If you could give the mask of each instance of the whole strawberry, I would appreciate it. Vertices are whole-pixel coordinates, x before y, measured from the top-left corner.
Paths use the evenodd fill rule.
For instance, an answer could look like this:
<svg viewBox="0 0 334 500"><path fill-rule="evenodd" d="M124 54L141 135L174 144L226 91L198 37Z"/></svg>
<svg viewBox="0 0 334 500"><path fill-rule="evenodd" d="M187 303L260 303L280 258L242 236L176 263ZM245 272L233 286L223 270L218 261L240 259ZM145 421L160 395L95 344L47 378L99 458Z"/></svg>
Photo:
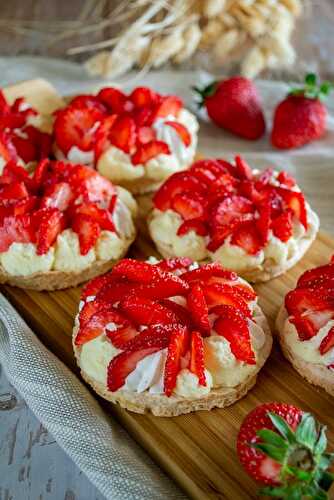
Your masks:
<svg viewBox="0 0 334 500"><path fill-rule="evenodd" d="M208 115L215 124L237 135L249 140L255 140L260 138L265 132L265 121L262 109L260 96L253 82L246 78L238 76L225 80L214 82L202 89L195 87L194 90L201 96L200 107L205 105Z"/></svg>
<svg viewBox="0 0 334 500"><path fill-rule="evenodd" d="M237 452L241 463L249 475L262 484L268 485L261 489L260 494L283 499L295 500L300 499L307 500L328 499L327 493L334 479L334 475L327 471L334 459L334 454L326 453L327 441L325 433L326 427L316 422L313 416L291 405L282 403L266 403L256 408L248 414L241 426L237 441Z"/></svg>
<svg viewBox="0 0 334 500"><path fill-rule="evenodd" d="M297 148L318 139L325 133L326 127L327 109L323 102L333 87L329 82L325 82L317 86L317 77L313 74L308 74L305 78L305 84L302 88L292 89L285 99L279 103L275 111L273 127L271 138L272 143L276 148L283 149Z"/></svg>

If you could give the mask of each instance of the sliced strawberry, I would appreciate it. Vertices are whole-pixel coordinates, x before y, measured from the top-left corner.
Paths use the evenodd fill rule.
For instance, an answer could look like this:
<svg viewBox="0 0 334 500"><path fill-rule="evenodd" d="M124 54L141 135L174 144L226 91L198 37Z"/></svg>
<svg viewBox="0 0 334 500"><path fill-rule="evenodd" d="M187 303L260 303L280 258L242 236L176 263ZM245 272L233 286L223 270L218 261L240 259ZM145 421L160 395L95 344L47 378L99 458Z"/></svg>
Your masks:
<svg viewBox="0 0 334 500"><path fill-rule="evenodd" d="M57 145L62 150L64 154L68 153L71 147L75 146L84 151L89 151L93 150L95 137L95 128L97 123L103 118L103 114L98 109L78 108L69 106L57 112L57 113L54 125L54 132Z"/></svg>
<svg viewBox="0 0 334 500"><path fill-rule="evenodd" d="M38 154L37 147L27 139L19 136L13 133L11 140L14 147L18 155L24 162L24 163L28 163L34 161L38 158Z"/></svg>
<svg viewBox="0 0 334 500"><path fill-rule="evenodd" d="M209 311L217 314L221 314L221 307L228 306L234 307L247 317L251 317L251 312L248 306L246 301L236 288L226 285L216 283L218 284L209 284L204 287L204 293L206 301L210 309Z"/></svg>
<svg viewBox="0 0 334 500"><path fill-rule="evenodd" d="M116 194L115 188L111 182L87 166L67 164L68 172L68 181L71 186L78 194L82 194L86 201L95 203L106 204L110 202L112 197Z"/></svg>
<svg viewBox="0 0 334 500"><path fill-rule="evenodd" d="M191 175L191 172L179 172L172 175L160 188L155 194L153 198L153 202L156 208L163 211L171 208L171 204L173 199L176 195L185 191L202 194L205 192L205 188L198 179Z"/></svg>
<svg viewBox="0 0 334 500"><path fill-rule="evenodd" d="M293 229L292 220L293 214L292 210L288 209L287 211L283 213L274 220L272 222L271 227L274 235L280 239L281 241L286 242L289 240L293 233Z"/></svg>
<svg viewBox="0 0 334 500"><path fill-rule="evenodd" d="M194 220L187 220L182 223L179 227L177 233L178 236L182 236L190 231L194 231L197 235L201 236L205 236L207 235L209 231L207 225L203 222L202 221L197 219L192 219Z"/></svg>
<svg viewBox="0 0 334 500"><path fill-rule="evenodd" d="M313 269L308 270L302 274L297 283L297 287L305 287L316 286L325 280L329 280L334 279L334 266L332 261L330 264L323 265Z"/></svg>
<svg viewBox="0 0 334 500"><path fill-rule="evenodd" d="M101 229L98 223L90 215L82 214L78 214L74 216L72 223L72 230L78 234L80 247L80 253L85 256L95 245L101 232Z"/></svg>
<svg viewBox="0 0 334 500"><path fill-rule="evenodd" d="M136 126L134 121L131 117L127 116L118 116L110 130L108 136L109 141L112 145L128 154L132 153L135 147L136 139Z"/></svg>
<svg viewBox="0 0 334 500"><path fill-rule="evenodd" d="M175 329L175 325L152 325L135 336L123 345L127 352L132 351L136 351L148 348L155 347L159 347L159 349L164 349L168 347L170 339L172 333Z"/></svg>
<svg viewBox="0 0 334 500"><path fill-rule="evenodd" d="M86 108L100 111L101 113L105 114L107 110L106 106L105 106L97 96L95 96L88 94L83 94L77 96L70 101L69 105L72 107L82 108Z"/></svg>
<svg viewBox="0 0 334 500"><path fill-rule="evenodd" d="M113 275L128 279L128 280L141 283L149 284L153 280L161 278L163 272L156 266L150 264L146 262L134 260L135 259L123 259L113 267Z"/></svg>
<svg viewBox="0 0 334 500"><path fill-rule="evenodd" d="M84 300L89 296L96 296L101 289L106 285L107 285L112 278L111 279L112 274L112 270L104 275L98 276L87 283L82 290L81 295L82 299Z"/></svg>
<svg viewBox="0 0 334 500"><path fill-rule="evenodd" d="M254 227L253 223L243 225L243 226L235 231L232 237L231 243L240 247L244 249L248 254L252 255L256 255L263 247L260 236L258 230Z"/></svg>
<svg viewBox="0 0 334 500"><path fill-rule="evenodd" d="M179 269L186 270L193 262L190 258L184 257L180 258L175 258L167 259L163 260L156 264L156 266L165 271L168 271L181 270Z"/></svg>
<svg viewBox="0 0 334 500"><path fill-rule="evenodd" d="M25 243L34 242L35 236L31 223L30 215L26 214L21 215L6 217L2 222L0 226L0 252L6 252L12 243L16 242L19 243Z"/></svg>
<svg viewBox="0 0 334 500"><path fill-rule="evenodd" d="M0 200L18 200L29 197L29 193L26 187L24 182L13 182L15 183L5 185L0 188Z"/></svg>
<svg viewBox="0 0 334 500"><path fill-rule="evenodd" d="M177 376L180 370L181 358L186 352L188 348L189 342L189 333L186 327L179 326L172 334L170 340L168 348L168 352L165 366L164 377L164 391L167 397L171 396L172 392L176 385Z"/></svg>
<svg viewBox="0 0 334 500"><path fill-rule="evenodd" d="M256 227L258 231L261 241L262 245L268 244L270 231L271 223L271 205L269 200L268 200L258 207L259 218L256 221Z"/></svg>
<svg viewBox="0 0 334 500"><path fill-rule="evenodd" d="M254 224L254 215L249 213L250 214L243 214L235 218L225 225L214 225L214 222L210 229L210 240L207 246L207 249L212 252L215 252L224 242L227 237L246 225L246 226L251 223Z"/></svg>
<svg viewBox="0 0 334 500"><path fill-rule="evenodd" d="M293 188L296 184L296 182L294 178L289 173L285 171L282 171L278 174L277 179L278 181L286 187L289 188Z"/></svg>
<svg viewBox="0 0 334 500"><path fill-rule="evenodd" d="M282 197L288 208L290 208L306 230L308 226L306 206L304 196L301 192L293 191L280 187L277 190L278 194Z"/></svg>
<svg viewBox="0 0 334 500"><path fill-rule="evenodd" d="M25 214L30 212L36 207L38 199L36 196L30 196L32 197L23 198L19 200L4 200L0 201L0 217L2 221L4 217L8 217L12 215L16 216Z"/></svg>
<svg viewBox="0 0 334 500"><path fill-rule="evenodd" d="M161 102L158 106L155 112L156 119L157 118L164 118L170 115L177 116L179 112L183 106L183 102L180 98L176 96L170 95L171 96L166 96L162 98Z"/></svg>
<svg viewBox="0 0 334 500"><path fill-rule="evenodd" d="M128 101L126 95L120 90L116 88L111 87L107 87L100 90L96 97L100 102L104 105L113 113L119 114L124 112ZM130 109L127 110L130 111Z"/></svg>
<svg viewBox="0 0 334 500"><path fill-rule="evenodd" d="M81 309L79 313L79 323L81 328L83 328L96 313L111 309L110 305L97 299L93 300L87 300Z"/></svg>
<svg viewBox="0 0 334 500"><path fill-rule="evenodd" d="M119 354L112 359L108 367L108 376L107 381L108 389L112 392L116 391L121 388L124 384L127 377L132 371L134 371L139 361L143 359L148 356L162 349L159 347L152 347L148 348L135 351L125 351Z"/></svg>
<svg viewBox="0 0 334 500"><path fill-rule="evenodd" d="M234 219L238 219L241 215L245 214L254 213L254 206L252 202L245 198L241 196L234 195L229 197L228 197L222 201L213 209L212 214L212 221L213 225L218 226L222 226L229 225Z"/></svg>
<svg viewBox="0 0 334 500"><path fill-rule="evenodd" d="M208 316L208 308L202 288L200 285L195 283L191 285L190 290L187 296L187 305L193 322L197 329L198 327L205 335L209 335L211 329Z"/></svg>
<svg viewBox="0 0 334 500"><path fill-rule="evenodd" d="M111 146L111 142L109 138L109 134L116 121L117 117L116 113L112 115L107 117L102 120L96 131L95 137L94 152L94 159L96 163L101 155Z"/></svg>
<svg viewBox="0 0 334 500"><path fill-rule="evenodd" d="M225 338L230 344L231 351L238 360L251 365L256 365L255 355L252 348L250 337L250 333L247 321L240 314L234 307L228 306L224 306L224 313L214 322L214 329L217 333Z"/></svg>
<svg viewBox="0 0 334 500"><path fill-rule="evenodd" d="M158 99L157 95L154 91L147 87L136 87L129 96L130 101L133 103L136 108L143 108L150 107L157 103Z"/></svg>
<svg viewBox="0 0 334 500"><path fill-rule="evenodd" d="M273 168L268 168L263 171L260 174L257 179L255 183L255 188L259 191L263 190L269 184L272 179L273 175Z"/></svg>
<svg viewBox="0 0 334 500"><path fill-rule="evenodd" d="M115 278L112 274L111 277L105 285L101 289L97 294L97 298L99 301L103 301L113 305L117 303L125 297L129 295L134 293L139 287L139 285L133 283L129 283L125 281L115 281Z"/></svg>
<svg viewBox="0 0 334 500"><path fill-rule="evenodd" d="M33 181L37 188L41 187L49 169L50 169L51 163L49 159L42 159L38 164L33 174Z"/></svg>
<svg viewBox="0 0 334 500"><path fill-rule="evenodd" d="M158 324L167 325L171 323L178 323L178 318L171 310L156 302L155 301L134 295L129 295L122 300L121 301L119 307L136 325L151 325Z"/></svg>
<svg viewBox="0 0 334 500"><path fill-rule="evenodd" d="M255 292L250 285L245 284L238 281L229 281L224 278L210 277L206 282L206 284L210 285L214 284L219 286L219 290L221 289L222 292L229 291L234 293L242 297L246 302L250 302L256 300L257 296Z"/></svg>
<svg viewBox="0 0 334 500"><path fill-rule="evenodd" d="M12 142L9 134L3 131L1 132L0 133L0 155L4 160L6 162L12 161L17 162L19 158L17 153L15 147Z"/></svg>
<svg viewBox="0 0 334 500"><path fill-rule="evenodd" d="M138 127L151 127L155 119L155 115L154 108L136 108L131 114L132 118L134 119L137 126Z"/></svg>
<svg viewBox="0 0 334 500"><path fill-rule="evenodd" d="M32 180L29 175L28 171L24 168L12 161L9 161L4 167L2 173L0 177L0 186L4 184L11 184L14 182L23 182L29 190L33 190L34 184Z"/></svg>
<svg viewBox="0 0 334 500"><path fill-rule="evenodd" d="M187 191L185 192L176 194L172 201L172 209L181 215L184 220L198 219L204 216L205 212L206 204L204 197L198 193L192 193Z"/></svg>
<svg viewBox="0 0 334 500"><path fill-rule="evenodd" d="M106 335L110 340L115 347L119 349L128 349L129 343L133 341L137 337L139 333L133 325L128 321L125 318L123 324L121 321L117 322L117 329L112 331L108 329L108 324L106 330Z"/></svg>
<svg viewBox="0 0 334 500"><path fill-rule="evenodd" d="M165 121L164 123L169 126L173 128L177 133L183 142L186 147L189 147L191 143L192 139L190 134L187 128L182 124L178 122L174 121Z"/></svg>
<svg viewBox="0 0 334 500"><path fill-rule="evenodd" d="M112 214L107 210L97 207L95 203L85 203L74 208L74 214L84 214L90 216L93 220L97 222L101 229L106 230L113 232L117 232L112 218Z"/></svg>
<svg viewBox="0 0 334 500"><path fill-rule="evenodd" d="M50 207L39 210L33 214L34 225L36 228L36 234L37 254L40 255L47 253L49 249L55 242L59 233L63 231L65 227L65 218L63 213L59 209Z"/></svg>
<svg viewBox="0 0 334 500"><path fill-rule="evenodd" d="M253 174L252 170L245 160L240 156L236 156L235 159L235 164L236 172L237 176L241 179L251 180L253 176Z"/></svg>
<svg viewBox="0 0 334 500"><path fill-rule="evenodd" d="M324 355L331 350L334 346L334 327L332 327L322 341L319 348L321 355Z"/></svg>
<svg viewBox="0 0 334 500"><path fill-rule="evenodd" d="M137 140L140 145L149 143L156 140L156 135L155 130L148 126L142 126L137 129Z"/></svg>
<svg viewBox="0 0 334 500"><path fill-rule="evenodd" d="M233 281L237 280L237 274L234 272L223 268L221 264L217 262L214 262L209 264L204 265L196 269L186 272L181 275L182 279L190 283L196 281L205 281L212 277L220 277L229 280Z"/></svg>
<svg viewBox="0 0 334 500"><path fill-rule="evenodd" d="M206 381L204 359L204 344L203 339L200 333L194 330L191 335L191 343L190 350L191 354L189 368L191 372L197 375L199 381L199 385L206 386Z"/></svg>
<svg viewBox="0 0 334 500"><path fill-rule="evenodd" d="M112 308L108 309L104 306L103 306L93 314L82 324L82 321L80 321L80 328L78 333L75 339L75 345L82 345L87 342L92 340L101 335L110 323L118 324L118 321L121 321L121 328L124 324L124 320L116 310Z"/></svg>
<svg viewBox="0 0 334 500"><path fill-rule="evenodd" d="M321 290L305 288L298 288L286 294L285 301L285 306L290 317L289 319L296 327L300 340L308 340L314 336L319 330L321 328L326 325L328 321L334 318L334 294L326 294Z"/></svg>
<svg viewBox="0 0 334 500"><path fill-rule="evenodd" d="M52 207L57 208L61 211L66 211L74 197L74 194L69 184L65 182L61 182L53 185L50 188L46 190L45 194L41 200L40 208L45 208Z"/></svg>
<svg viewBox="0 0 334 500"><path fill-rule="evenodd" d="M141 285L138 289L138 293L143 297L150 298L158 300L185 294L188 289L188 284L181 280L176 276L172 278L170 276L146 285Z"/></svg>
<svg viewBox="0 0 334 500"><path fill-rule="evenodd" d="M133 165L144 164L150 160L161 154L169 155L170 151L169 146L163 141L154 140L152 141L138 146L137 151L132 155L131 160Z"/></svg>
<svg viewBox="0 0 334 500"><path fill-rule="evenodd" d="M184 324L185 325L190 328L191 324L191 318L190 318L188 310L184 307L171 299L164 299L159 302L167 308L171 310L178 319L178 323Z"/></svg>

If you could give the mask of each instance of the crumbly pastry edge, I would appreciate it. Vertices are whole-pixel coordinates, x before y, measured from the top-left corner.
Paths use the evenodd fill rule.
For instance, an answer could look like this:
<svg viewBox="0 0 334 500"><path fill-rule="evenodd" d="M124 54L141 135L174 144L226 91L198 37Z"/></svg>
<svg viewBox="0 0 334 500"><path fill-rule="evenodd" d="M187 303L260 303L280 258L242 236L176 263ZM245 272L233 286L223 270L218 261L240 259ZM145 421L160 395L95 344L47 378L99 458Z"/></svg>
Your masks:
<svg viewBox="0 0 334 500"><path fill-rule="evenodd" d="M282 352L286 358L300 375L310 383L323 389L332 396L334 396L334 372L331 371L325 366L318 364L307 362L301 357L292 352L285 339L283 324L286 313L284 304L283 303L276 320L276 331L280 344Z"/></svg>
<svg viewBox="0 0 334 500"><path fill-rule="evenodd" d="M12 275L6 272L0 264L0 283L9 285L25 289L29 289L39 291L50 291L64 289L74 287L108 271L121 259L125 256L130 246L135 239L136 235L134 234L132 238L126 239L126 245L123 252L118 259L104 260L97 260L93 262L87 267L77 272L69 272L53 270L53 271L35 273L27 276Z"/></svg>
<svg viewBox="0 0 334 500"><path fill-rule="evenodd" d="M255 385L257 376L270 354L272 346L272 335L268 322L266 322L264 330L265 334L265 342L258 355L257 371L248 376L242 383L233 388L223 387L211 390L209 394L201 398L195 399L187 399L177 396L168 397L164 395L155 395L148 392L138 393L120 390L114 393L110 391L102 384L89 377L81 368L80 363L80 348L73 343L78 329L78 325L73 328L72 342L75 356L77 363L80 368L82 377L92 388L98 395L111 402L119 404L121 407L133 412L142 414L151 413L155 416L170 417L201 410L210 410L216 407L223 408L231 405L246 395L249 390Z"/></svg>
<svg viewBox="0 0 334 500"><path fill-rule="evenodd" d="M259 267L248 272L237 271L238 275L250 282L255 283L259 283L268 281L283 274L290 269L300 261L313 243L319 230L320 224L318 216L312 211L315 216L316 223L314 227L311 227L299 241L299 248L301 252L296 254L288 260L285 266L275 266L269 271ZM153 239L149 229L150 238L151 238L160 254L166 259L175 257L169 245L162 245ZM199 265L213 261L209 256L202 261L198 261ZM148 228L149 226L149 222L153 216L153 209L148 218ZM219 261L223 267L225 263Z"/></svg>

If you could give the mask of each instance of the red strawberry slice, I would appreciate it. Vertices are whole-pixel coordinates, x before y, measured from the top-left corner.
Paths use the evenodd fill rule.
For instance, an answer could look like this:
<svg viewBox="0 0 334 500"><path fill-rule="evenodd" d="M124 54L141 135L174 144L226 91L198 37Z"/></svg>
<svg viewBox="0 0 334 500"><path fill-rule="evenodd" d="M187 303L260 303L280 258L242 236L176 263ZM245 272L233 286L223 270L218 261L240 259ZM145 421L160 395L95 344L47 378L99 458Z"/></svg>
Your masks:
<svg viewBox="0 0 334 500"><path fill-rule="evenodd" d="M134 371L139 361L143 359L148 356L162 349L159 347L151 347L143 349L136 351L125 351L119 354L112 359L108 367L108 375L107 382L108 388L111 392L115 392L123 386L127 377L130 373Z"/></svg>
<svg viewBox="0 0 334 500"><path fill-rule="evenodd" d="M332 327L322 341L319 348L321 355L324 355L331 350L334 346L334 327Z"/></svg>
<svg viewBox="0 0 334 500"><path fill-rule="evenodd" d="M190 192L203 194L205 192L205 188L198 179L191 175L191 172L179 172L172 175L160 188L156 193L153 198L153 202L156 208L163 211L171 208L171 204L174 197L178 194L186 191Z"/></svg>
<svg viewBox="0 0 334 500"><path fill-rule="evenodd" d="M282 197L288 208L290 208L301 223L306 230L308 226L307 217L307 213L304 196L301 192L292 191L281 187L277 188L278 194Z"/></svg>
<svg viewBox="0 0 334 500"><path fill-rule="evenodd" d="M206 205L205 198L199 194L195 192L196 193L187 192L183 192L175 195L172 201L172 209L181 215L184 220L198 219L204 216L205 212Z"/></svg>
<svg viewBox="0 0 334 500"><path fill-rule="evenodd" d="M0 201L0 216L1 220L12 215L16 216L25 214L31 212L36 206L38 200L36 196L32 196L28 198L23 198L19 200L4 200Z"/></svg>
<svg viewBox="0 0 334 500"><path fill-rule="evenodd" d="M192 321L197 329L198 327L202 333L209 336L211 328L209 321L208 312L208 308L202 288L199 284L191 284L190 291L187 296L187 304L191 317Z"/></svg>
<svg viewBox="0 0 334 500"><path fill-rule="evenodd" d="M262 244L264 245L268 244L271 224L271 204L269 200L268 200L258 207L259 218L256 221L256 227L259 233Z"/></svg>
<svg viewBox="0 0 334 500"><path fill-rule="evenodd" d="M24 182L28 188L32 188L32 183L28 171L24 168L12 161L9 161L5 166L0 177L0 185L5 184L11 184L14 182Z"/></svg>
<svg viewBox="0 0 334 500"><path fill-rule="evenodd" d="M116 88L111 87L107 87L100 90L96 97L102 104L108 108L110 112L118 114L123 113L129 105L127 97L123 92ZM127 111L131 111L128 108Z"/></svg>
<svg viewBox="0 0 334 500"><path fill-rule="evenodd" d="M100 311L101 312L106 310L110 310L110 305L106 303L102 302L97 299L93 299L95 300L87 300L81 309L79 313L79 319L80 327L84 327L88 322L96 313Z"/></svg>
<svg viewBox="0 0 334 500"><path fill-rule="evenodd" d="M249 224L246 224L236 230L232 237L231 243L240 247L244 249L248 254L252 255L256 255L263 247L260 236L258 230L254 227L253 223Z"/></svg>
<svg viewBox="0 0 334 500"><path fill-rule="evenodd" d="M214 262L209 264L204 265L196 269L186 272L181 275L182 279L190 283L196 281L205 281L213 277L220 277L229 280L233 281L237 280L237 274L234 272L223 268L221 264L217 262Z"/></svg>
<svg viewBox="0 0 334 500"><path fill-rule="evenodd" d="M293 214L292 210L288 209L287 211L282 214L272 221L271 227L274 235L280 239L281 241L286 242L289 240L293 233L293 229L292 220Z"/></svg>
<svg viewBox="0 0 334 500"><path fill-rule="evenodd" d="M199 381L199 385L206 386L206 381L204 359L204 344L203 339L200 333L194 330L191 335L191 343L190 350L191 354L189 368L191 372L198 376Z"/></svg>
<svg viewBox="0 0 334 500"><path fill-rule="evenodd" d="M83 151L88 151L93 150L95 135L95 125L103 118L103 114L98 109L78 108L69 106L64 109L58 111L56 117L54 125L54 132L57 145L62 150L64 154L68 153L72 146L76 146Z"/></svg>
<svg viewBox="0 0 334 500"><path fill-rule="evenodd" d="M191 324L191 318L190 318L188 310L184 307L171 299L164 299L160 301L162 305L171 310L177 318L179 320L176 322L183 324L188 327L190 328Z"/></svg>
<svg viewBox="0 0 334 500"><path fill-rule="evenodd" d="M162 279L146 285L142 285L138 288L138 292L142 297L154 299L158 300L185 294L188 289L188 284L178 279L176 275L172 278L166 275L166 279L162 278Z"/></svg>
<svg viewBox="0 0 334 500"><path fill-rule="evenodd" d="M221 307L230 306L234 307L247 317L251 318L251 312L248 306L246 301L241 294L240 295L235 287L231 287L227 285L217 283L217 284L206 285L204 288L204 292L205 298L210 309L210 313L221 314Z"/></svg>
<svg viewBox="0 0 334 500"><path fill-rule="evenodd" d="M83 195L86 201L102 204L106 204L110 202L112 198L116 193L116 191L113 184L95 171L88 167L80 165L72 166L74 165L69 165L69 170L68 181L73 189L79 194Z"/></svg>
<svg viewBox="0 0 334 500"><path fill-rule="evenodd" d="M82 300L84 300L89 296L96 296L99 291L107 284L111 278L112 274L111 270L110 272L105 274L106 275L98 276L87 283L82 290L81 295Z"/></svg>
<svg viewBox="0 0 334 500"><path fill-rule="evenodd" d="M45 208L52 207L57 208L61 211L66 211L70 204L73 199L74 195L71 188L69 184L65 182L61 182L53 185L48 189L46 190L45 194L41 200L40 208Z"/></svg>
<svg viewBox="0 0 334 500"><path fill-rule="evenodd" d="M180 98L176 96L170 95L171 96L167 96L163 97L161 102L158 106L155 112L155 117L158 118L164 118L168 116L169 115L177 116L179 112L183 106L183 102Z"/></svg>
<svg viewBox="0 0 334 500"><path fill-rule="evenodd" d="M225 338L230 344L231 351L238 360L251 365L256 364L255 355L253 351L250 339L250 333L247 321L241 315L233 306L221 306L225 308L224 313L214 322L214 329L217 333Z"/></svg>
<svg viewBox="0 0 334 500"><path fill-rule="evenodd" d="M121 301L119 307L136 325L154 325L156 324L165 325L178 322L178 318L171 310L152 300L134 295L129 295L122 300Z"/></svg>
<svg viewBox="0 0 334 500"><path fill-rule="evenodd" d="M84 203L86 204L78 205L74 210L74 214L84 214L89 216L98 223L101 229L107 230L113 232L117 232L112 218L112 214L108 210L102 209L98 207L93 203Z"/></svg>
<svg viewBox="0 0 334 500"><path fill-rule="evenodd" d="M133 326L130 322L125 319L123 323L117 323L117 330L110 331L107 325L106 330L106 335L110 340L115 347L119 349L128 349L129 343L133 341L137 337L139 333Z"/></svg>
<svg viewBox="0 0 334 500"><path fill-rule="evenodd" d="M302 274L297 283L297 287L305 287L316 286L326 280L334 280L334 266L332 261L330 264L323 265L313 269L308 270Z"/></svg>
<svg viewBox="0 0 334 500"><path fill-rule="evenodd" d="M176 385L177 376L180 370L181 361L181 357L185 354L188 348L189 342L189 334L188 330L180 325L172 334L170 340L168 348L168 352L165 366L164 379L164 391L167 397L171 396L172 392Z"/></svg>
<svg viewBox="0 0 334 500"><path fill-rule="evenodd" d="M174 121L165 121L165 125L167 125L173 128L177 133L183 142L186 147L189 147L191 143L192 139L190 134L187 128L182 124L178 122Z"/></svg>
<svg viewBox="0 0 334 500"><path fill-rule="evenodd" d="M149 284L152 280L161 278L163 273L158 267L142 261L137 261L133 259L123 259L113 267L113 275L128 279L128 280L141 283Z"/></svg>
<svg viewBox="0 0 334 500"><path fill-rule="evenodd" d="M212 252L215 252L224 242L226 238L237 230L250 223L254 221L254 214L243 214L233 219L229 224L223 225L213 225L210 229L210 240L207 246L207 249Z"/></svg>
<svg viewBox="0 0 334 500"><path fill-rule="evenodd" d="M278 173L277 180L286 187L289 188L293 188L296 184L296 182L294 178L289 173L285 171L282 171Z"/></svg>
<svg viewBox="0 0 334 500"><path fill-rule="evenodd" d="M177 233L178 236L182 236L187 233L191 231L194 231L197 235L201 236L205 236L207 235L209 231L207 225L203 222L202 221L197 219L192 219L194 220L187 220L182 223L179 227Z"/></svg>
<svg viewBox="0 0 334 500"><path fill-rule="evenodd" d="M36 146L27 139L19 136L13 133L11 141L19 157L22 159L24 163L28 163L38 159L38 152Z"/></svg>
<svg viewBox="0 0 334 500"><path fill-rule="evenodd" d="M147 87L136 87L129 96L130 101L133 103L136 108L143 108L150 107L157 103L158 99L158 96L154 91Z"/></svg>
<svg viewBox="0 0 334 500"><path fill-rule="evenodd" d="M2 157L3 158L5 162L11 161L17 162L18 160L18 155L9 135L9 134L3 131L4 132L0 132L0 157Z"/></svg>
<svg viewBox="0 0 334 500"><path fill-rule="evenodd" d="M106 106L95 96L88 94L77 95L74 99L72 99L69 104L72 107L82 108L86 108L100 111L101 113L106 114L107 110Z"/></svg>
<svg viewBox="0 0 334 500"><path fill-rule="evenodd" d="M97 295L97 299L100 301L103 301L113 305L129 295L134 293L139 287L139 285L133 283L129 283L125 281L115 281L118 279L112 275L108 281L100 290Z"/></svg>
<svg viewBox="0 0 334 500"><path fill-rule="evenodd" d="M19 200L23 198L27 198L29 195L29 193L24 183L25 182L14 182L14 183L2 186L0 190L0 200Z"/></svg>
<svg viewBox="0 0 334 500"><path fill-rule="evenodd" d="M156 266L165 271L168 271L181 270L179 269L186 270L193 262L190 258L184 257L180 258L176 258L166 259L159 262Z"/></svg>
<svg viewBox="0 0 334 500"><path fill-rule="evenodd" d="M215 284L219 285L219 289L222 289L222 291L228 291L233 292L239 295L248 302L254 301L257 297L255 292L250 285L244 284L237 281L230 281L223 278L212 277L205 282L209 285Z"/></svg>
<svg viewBox="0 0 334 500"><path fill-rule="evenodd" d="M47 253L49 249L55 242L59 233L61 233L65 228L65 218L63 213L59 209L50 207L39 210L33 214L33 222L36 229L36 234L37 254L40 255Z"/></svg>
<svg viewBox="0 0 334 500"><path fill-rule="evenodd" d="M78 214L74 216L72 223L72 230L78 234L80 247L80 253L85 256L94 246L97 241L101 231L99 224L91 216L84 214Z"/></svg>
<svg viewBox="0 0 334 500"><path fill-rule="evenodd" d="M136 152L132 155L131 160L134 165L145 164L150 160L161 154L167 155L171 154L169 147L164 141L153 140L145 144L139 145Z"/></svg>
<svg viewBox="0 0 334 500"><path fill-rule="evenodd" d="M142 126L137 129L137 140L139 144L139 145L146 144L152 142L156 140L156 135L155 130L148 126Z"/></svg>
<svg viewBox="0 0 334 500"><path fill-rule="evenodd" d="M131 117L127 116L118 116L110 130L108 136L110 143L117 148L120 149L126 153L131 154L135 148L136 138L136 126L134 121Z"/></svg>
<svg viewBox="0 0 334 500"><path fill-rule="evenodd" d="M155 117L154 112L154 108L136 108L131 114L132 118L134 119L137 126L140 127L144 126L149 127L151 127L154 121Z"/></svg>
<svg viewBox="0 0 334 500"><path fill-rule="evenodd" d="M269 184L272 179L273 175L273 168L268 168L263 171L260 174L257 179L255 183L255 188L259 191L263 190Z"/></svg>
<svg viewBox="0 0 334 500"><path fill-rule="evenodd" d="M38 164L33 174L33 179L34 183L37 188L41 187L51 165L51 163L49 159L42 159Z"/></svg>
<svg viewBox="0 0 334 500"><path fill-rule="evenodd" d="M0 252L6 252L12 243L16 242L19 243L25 243L34 242L35 238L34 232L31 223L31 218L27 213L22 215L5 217L0 226Z"/></svg>
<svg viewBox="0 0 334 500"><path fill-rule="evenodd" d="M132 351L136 351L148 348L155 347L159 347L160 349L164 349L168 347L170 340L171 334L175 329L175 325L152 325L135 336L123 345L127 352Z"/></svg>
<svg viewBox="0 0 334 500"><path fill-rule="evenodd" d="M75 345L81 345L96 338L103 333L107 326L111 323L119 324L118 321L121 321L120 326L123 327L124 325L124 320L116 310L112 308L108 309L104 306L103 306L93 314L84 322L80 321L80 328L78 333L75 339Z"/></svg>
<svg viewBox="0 0 334 500"><path fill-rule="evenodd" d="M238 219L241 215L245 214L254 213L254 206L252 202L245 198L241 196L234 195L227 198L219 203L214 209L212 213L212 221L213 225L223 226L228 225L235 219Z"/></svg>
<svg viewBox="0 0 334 500"><path fill-rule="evenodd" d="M235 159L235 164L236 172L237 176L241 179L251 180L253 176L253 174L252 170L245 160L240 156L236 156Z"/></svg>
<svg viewBox="0 0 334 500"><path fill-rule="evenodd" d="M96 163L101 155L111 146L111 142L109 138L109 134L117 119L117 114L112 115L107 117L103 119L96 131L94 149L94 157Z"/></svg>
<svg viewBox="0 0 334 500"><path fill-rule="evenodd" d="M298 288L286 294L285 301L285 306L290 317L289 319L296 327L300 340L308 340L314 336L319 330L321 328L326 325L328 321L334 318L334 294L325 294L322 290L303 288Z"/></svg>

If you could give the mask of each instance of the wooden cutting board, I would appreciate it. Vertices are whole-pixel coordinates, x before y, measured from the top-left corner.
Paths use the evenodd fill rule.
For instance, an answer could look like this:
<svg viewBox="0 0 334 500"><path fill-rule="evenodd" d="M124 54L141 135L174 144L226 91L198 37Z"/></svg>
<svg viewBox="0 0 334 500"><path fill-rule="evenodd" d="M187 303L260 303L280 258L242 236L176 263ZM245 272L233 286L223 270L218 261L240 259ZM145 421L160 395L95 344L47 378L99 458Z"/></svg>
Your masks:
<svg viewBox="0 0 334 500"><path fill-rule="evenodd" d="M173 418L163 418L131 413L107 402L102 402L105 409L118 419L133 436L193 499L213 499L224 498L232 500L255 498L257 486L243 471L237 460L235 448L238 429L244 416L258 404L275 400L294 404L308 411L312 411L321 421L330 427L329 437L332 449L334 445L334 408L333 399L323 391L315 388L302 379L285 360L276 345L271 355L259 376L257 385L247 396L229 408L199 412ZM71 335L74 316L77 310L80 292L80 288L76 288L54 292L34 292L4 286L0 289L21 314L46 346L70 367L73 371L77 372L71 346ZM304 270L326 262L334 250L334 240L321 232L312 247L302 261L283 276L256 287L260 297L260 303L272 326L281 303L286 292L293 287L298 277ZM141 233L129 254L134 257L141 259L151 255L157 255L149 239Z"/></svg>

